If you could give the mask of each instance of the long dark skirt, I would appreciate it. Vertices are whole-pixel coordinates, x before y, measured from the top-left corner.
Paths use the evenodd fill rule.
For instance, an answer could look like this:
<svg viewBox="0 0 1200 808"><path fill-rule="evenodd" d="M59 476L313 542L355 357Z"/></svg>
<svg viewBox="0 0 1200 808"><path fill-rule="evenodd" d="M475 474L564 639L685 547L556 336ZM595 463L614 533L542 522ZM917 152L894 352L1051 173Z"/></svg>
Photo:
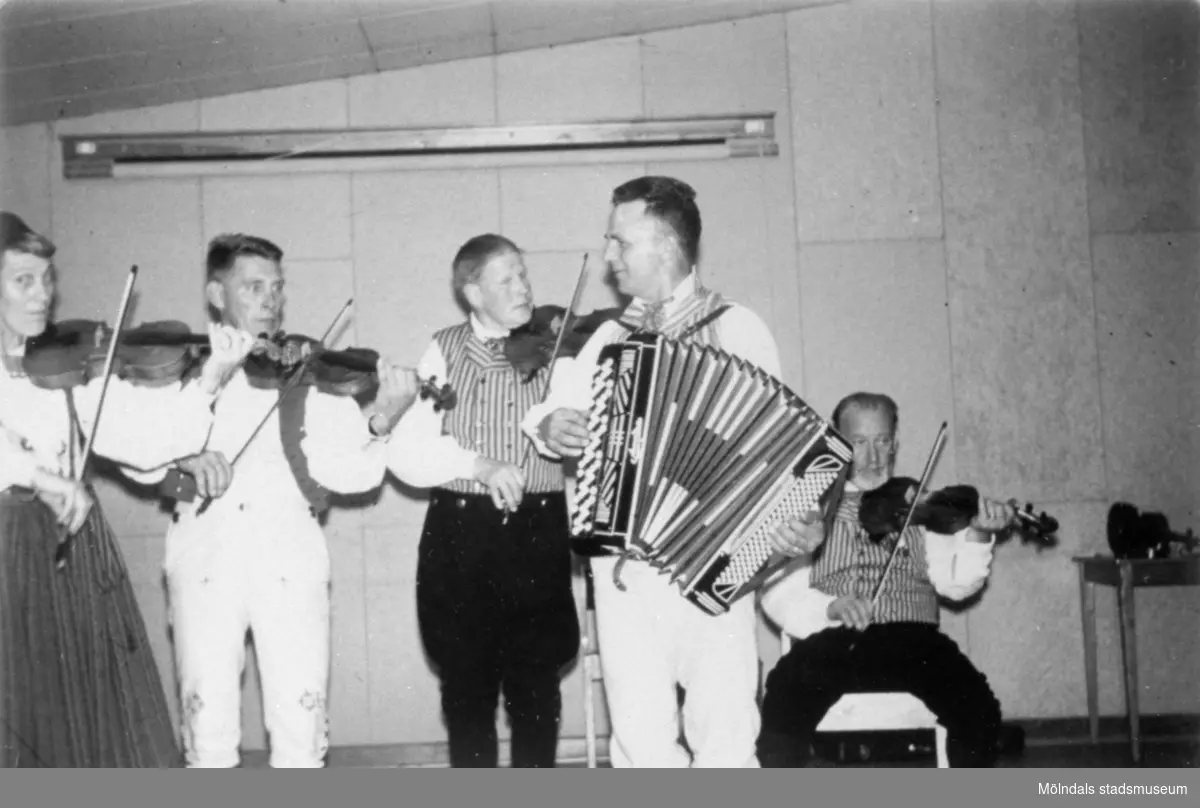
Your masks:
<svg viewBox="0 0 1200 808"><path fill-rule="evenodd" d="M162 681L120 550L97 502L82 530L76 536L66 569L59 571L53 567L58 531L52 511L28 492L9 490L0 496L0 767L137 768L170 768L182 765Z"/></svg>

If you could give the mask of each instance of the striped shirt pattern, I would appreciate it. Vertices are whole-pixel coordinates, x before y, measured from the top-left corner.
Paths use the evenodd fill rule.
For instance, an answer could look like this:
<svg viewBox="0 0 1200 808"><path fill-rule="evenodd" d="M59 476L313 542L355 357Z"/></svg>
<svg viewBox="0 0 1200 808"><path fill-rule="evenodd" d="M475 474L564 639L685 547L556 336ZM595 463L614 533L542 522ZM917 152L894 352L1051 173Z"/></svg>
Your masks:
<svg viewBox="0 0 1200 808"><path fill-rule="evenodd" d="M670 338L676 338L696 323L725 303L721 295L697 284L694 295L690 295L669 314L666 320L654 331ZM621 316L621 322L631 329L640 326L647 312L648 304L640 299L634 299ZM714 321L687 338L685 342L711 346L720 350L719 340ZM622 340L625 335L618 337Z"/></svg>
<svg viewBox="0 0 1200 808"><path fill-rule="evenodd" d="M859 524L857 515L862 492L847 492L840 503L831 533L816 555L811 574L811 586L831 596L854 596L870 600L887 564L894 541L890 539L874 544ZM873 623L913 622L937 625L939 621L938 596L928 576L925 554L925 532L919 527L910 527L905 534L905 544L897 553L877 602Z"/></svg>
<svg viewBox="0 0 1200 808"><path fill-rule="evenodd" d="M436 332L435 338L447 363L449 383L458 394L458 404L444 415L443 431L456 439L461 446L478 452L487 457L520 466L526 455L526 438L519 427L527 409L540 402L547 369L543 369L526 384L508 361L499 342L479 340L468 321ZM544 458L536 451L530 451L523 469L527 478L526 491L530 494L558 492L564 489L561 466ZM457 479L441 487L464 494L488 494L487 487L475 480Z"/></svg>

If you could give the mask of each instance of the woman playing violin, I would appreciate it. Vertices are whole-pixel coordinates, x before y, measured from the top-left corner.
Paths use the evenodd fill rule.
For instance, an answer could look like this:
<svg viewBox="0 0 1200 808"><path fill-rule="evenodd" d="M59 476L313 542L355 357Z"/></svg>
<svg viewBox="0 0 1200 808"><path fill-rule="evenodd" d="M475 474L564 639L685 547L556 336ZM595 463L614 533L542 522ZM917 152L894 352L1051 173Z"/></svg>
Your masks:
<svg viewBox="0 0 1200 808"><path fill-rule="evenodd" d="M323 767L328 741L327 693L330 658L330 559L321 522L333 495L367 492L380 486L386 470L388 432L416 396L416 377L377 360L373 399L363 408L353 396L320 384L322 373L309 374L315 365L274 359L269 352L252 354L223 389L203 451L179 462L177 470L194 481L194 492L175 494L174 514L167 529L165 565L182 704L184 751L188 767L217 768L238 766L245 634L252 632L260 673L271 767ZM211 311L227 326L275 340L284 318L283 250L267 239L242 233L214 237L207 251L206 294ZM300 340L317 360L327 358L318 341ZM144 482L158 482L164 475L135 475Z"/></svg>
<svg viewBox="0 0 1200 808"><path fill-rule="evenodd" d="M210 407L224 377L243 359L250 343L231 330L213 327L209 336L215 347L198 383L144 388L122 378L110 378L99 410L104 380L98 377L74 387L50 387L25 372L23 360L28 342L46 331L56 294L55 245L11 212L0 212L0 631L0 767L177 767L180 759L159 672L119 547L86 478L81 479L86 441L95 428L93 452L144 472L201 449L212 418ZM56 549L65 536L71 536L69 561L60 571L55 564Z"/></svg>

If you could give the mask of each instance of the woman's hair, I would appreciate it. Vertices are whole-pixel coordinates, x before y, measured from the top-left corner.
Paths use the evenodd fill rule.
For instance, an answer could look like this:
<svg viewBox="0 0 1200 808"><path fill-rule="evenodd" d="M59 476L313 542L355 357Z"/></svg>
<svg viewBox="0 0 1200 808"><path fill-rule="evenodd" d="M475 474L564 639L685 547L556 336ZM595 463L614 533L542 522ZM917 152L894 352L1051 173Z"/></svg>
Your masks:
<svg viewBox="0 0 1200 808"><path fill-rule="evenodd" d="M48 260L56 253L56 247L52 241L33 230L17 215L8 211L0 211L0 253L12 251L30 254Z"/></svg>
<svg viewBox="0 0 1200 808"><path fill-rule="evenodd" d="M483 269L493 257L511 252L521 256L522 252L514 242L503 236L489 233L472 237L460 247L452 262L452 282L454 294L460 301L464 301L463 290L465 286L478 281Z"/></svg>

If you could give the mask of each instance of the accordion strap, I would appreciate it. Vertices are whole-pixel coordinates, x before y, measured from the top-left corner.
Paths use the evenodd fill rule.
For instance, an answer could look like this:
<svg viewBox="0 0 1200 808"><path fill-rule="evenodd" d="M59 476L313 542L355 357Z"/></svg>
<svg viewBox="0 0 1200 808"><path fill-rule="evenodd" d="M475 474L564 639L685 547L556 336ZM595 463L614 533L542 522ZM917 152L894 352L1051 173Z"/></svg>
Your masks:
<svg viewBox="0 0 1200 808"><path fill-rule="evenodd" d="M699 320L684 331L679 338L681 340L685 339L711 323L732 307L730 304L723 304L710 313Z"/></svg>
<svg viewBox="0 0 1200 808"><path fill-rule="evenodd" d="M629 550L622 551L614 567L612 575L613 582L617 589L622 592L627 591L627 588L620 579L623 568L630 556Z"/></svg>
<svg viewBox="0 0 1200 808"><path fill-rule="evenodd" d="M686 339L714 321L732 307L731 304L723 304L685 329L676 339L681 341ZM641 326L620 318L619 323L629 331L635 333L646 330Z"/></svg>

